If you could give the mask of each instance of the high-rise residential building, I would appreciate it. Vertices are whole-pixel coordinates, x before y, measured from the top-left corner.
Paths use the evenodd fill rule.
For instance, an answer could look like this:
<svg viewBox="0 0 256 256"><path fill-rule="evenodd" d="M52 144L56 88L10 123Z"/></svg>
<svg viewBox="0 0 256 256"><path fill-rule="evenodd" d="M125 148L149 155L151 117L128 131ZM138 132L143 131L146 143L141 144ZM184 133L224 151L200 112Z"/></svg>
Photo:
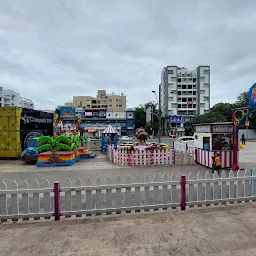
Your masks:
<svg viewBox="0 0 256 256"><path fill-rule="evenodd" d="M209 111L210 107L210 66L199 66L193 70L188 70L187 68L175 66L168 66L163 68L161 76L161 83L159 86L159 95L162 112L162 114L164 121L163 123L164 127L169 127L168 123L171 115L180 115L185 117L197 116L205 113Z"/></svg>
<svg viewBox="0 0 256 256"><path fill-rule="evenodd" d="M68 102L63 105L68 106L77 107L81 107L84 109L106 109L112 111L125 111L126 109L126 96L122 93L121 95L117 95L113 93L109 94L107 94L105 90L98 90L97 96L96 97L88 96L74 96L73 98L73 102Z"/></svg>
<svg viewBox="0 0 256 256"><path fill-rule="evenodd" d="M4 88L0 86L0 106L15 106L30 109L34 109L34 103L32 100L25 98L21 97L19 93L9 89L4 89Z"/></svg>

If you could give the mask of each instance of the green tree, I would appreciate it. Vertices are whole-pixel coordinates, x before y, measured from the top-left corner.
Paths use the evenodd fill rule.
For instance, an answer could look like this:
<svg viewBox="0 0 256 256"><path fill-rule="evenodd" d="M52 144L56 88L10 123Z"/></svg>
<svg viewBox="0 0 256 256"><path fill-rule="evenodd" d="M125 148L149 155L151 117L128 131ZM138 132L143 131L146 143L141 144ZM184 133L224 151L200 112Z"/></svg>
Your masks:
<svg viewBox="0 0 256 256"><path fill-rule="evenodd" d="M194 119L194 123L207 123L226 122L231 122L232 120L232 114L233 104L227 103L217 103L206 113L202 115L201 115Z"/></svg>
<svg viewBox="0 0 256 256"><path fill-rule="evenodd" d="M155 135L158 129L159 125L159 124L157 116L158 116L158 111L157 106L155 103L151 102L147 102L146 104L138 106L135 110L135 129L142 127L146 130L145 131L151 134L154 129ZM150 106L151 106L154 114L153 115L153 122L149 124L146 123L146 109Z"/></svg>
<svg viewBox="0 0 256 256"><path fill-rule="evenodd" d="M248 92L250 91L245 91L238 96L236 102L232 104L230 103L218 103L213 106L208 113L206 113L195 118L193 122L196 123L206 123L225 122L231 122L232 120L232 110L236 108L247 107L249 106L250 102L249 103ZM250 124L250 128L252 128L256 129L256 113L249 118ZM243 124L241 124L240 128L245 128L244 125L244 121Z"/></svg>
<svg viewBox="0 0 256 256"><path fill-rule="evenodd" d="M249 91L249 90L242 93L238 96L236 101L234 105L235 105L236 108L242 107L246 107L250 105L249 97L248 96Z"/></svg>

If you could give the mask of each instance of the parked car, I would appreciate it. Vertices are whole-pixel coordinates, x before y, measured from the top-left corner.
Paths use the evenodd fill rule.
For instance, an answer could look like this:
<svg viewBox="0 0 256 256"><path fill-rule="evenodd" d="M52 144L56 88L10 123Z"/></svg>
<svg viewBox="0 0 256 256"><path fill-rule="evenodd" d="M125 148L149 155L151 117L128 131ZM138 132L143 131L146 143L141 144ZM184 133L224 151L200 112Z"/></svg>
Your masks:
<svg viewBox="0 0 256 256"><path fill-rule="evenodd" d="M130 140L130 137L126 136L123 136L122 135L121 140Z"/></svg>
<svg viewBox="0 0 256 256"><path fill-rule="evenodd" d="M194 136L181 136L183 137L179 137L176 141L177 142L185 143L189 141L194 141Z"/></svg>

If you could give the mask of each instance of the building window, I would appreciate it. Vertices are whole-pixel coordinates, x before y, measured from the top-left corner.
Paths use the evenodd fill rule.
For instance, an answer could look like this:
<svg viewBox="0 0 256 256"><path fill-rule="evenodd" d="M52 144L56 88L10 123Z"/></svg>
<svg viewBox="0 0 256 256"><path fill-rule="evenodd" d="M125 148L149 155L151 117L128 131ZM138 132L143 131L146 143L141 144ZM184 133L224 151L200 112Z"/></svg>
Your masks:
<svg viewBox="0 0 256 256"><path fill-rule="evenodd" d="M182 85L182 89L187 89L187 86L186 85Z"/></svg>
<svg viewBox="0 0 256 256"><path fill-rule="evenodd" d="M109 118L111 115L112 114L108 114Z"/></svg>
<svg viewBox="0 0 256 256"><path fill-rule="evenodd" d="M193 91L193 95L196 95L197 92L195 91Z"/></svg>
<svg viewBox="0 0 256 256"><path fill-rule="evenodd" d="M178 78L178 82L181 82L181 78Z"/></svg>
<svg viewBox="0 0 256 256"><path fill-rule="evenodd" d="M187 98L182 98L182 102L187 102Z"/></svg>
<svg viewBox="0 0 256 256"><path fill-rule="evenodd" d="M200 77L200 81L205 81L205 77Z"/></svg>
<svg viewBox="0 0 256 256"><path fill-rule="evenodd" d="M176 77L172 77L171 80L172 81L176 81Z"/></svg>
<svg viewBox="0 0 256 256"><path fill-rule="evenodd" d="M188 89L192 89L192 85L188 85Z"/></svg>
<svg viewBox="0 0 256 256"><path fill-rule="evenodd" d="M178 85L178 89L181 89L181 85Z"/></svg>
<svg viewBox="0 0 256 256"><path fill-rule="evenodd" d="M193 104L193 108L196 108L196 104Z"/></svg>
<svg viewBox="0 0 256 256"><path fill-rule="evenodd" d="M118 99L116 99L116 102L118 102Z"/></svg>
<svg viewBox="0 0 256 256"><path fill-rule="evenodd" d="M209 88L209 83L204 83L204 88Z"/></svg>
<svg viewBox="0 0 256 256"><path fill-rule="evenodd" d="M112 99L109 99L109 102L112 102Z"/></svg>
<svg viewBox="0 0 256 256"><path fill-rule="evenodd" d="M203 73L205 74L209 74L209 70L204 70Z"/></svg>
<svg viewBox="0 0 256 256"><path fill-rule="evenodd" d="M168 74L173 74L173 70L168 70Z"/></svg>
<svg viewBox="0 0 256 256"><path fill-rule="evenodd" d="M193 78L193 82L196 82L196 78Z"/></svg>
<svg viewBox="0 0 256 256"><path fill-rule="evenodd" d="M200 90L200 94L204 94L205 92L205 90Z"/></svg>
<svg viewBox="0 0 256 256"><path fill-rule="evenodd" d="M116 107L118 107L118 104L116 104Z"/></svg>
<svg viewBox="0 0 256 256"><path fill-rule="evenodd" d="M208 101L209 99L209 97L204 97L204 101Z"/></svg>
<svg viewBox="0 0 256 256"><path fill-rule="evenodd" d="M193 88L196 88L196 84L195 85L194 83Z"/></svg>
<svg viewBox="0 0 256 256"><path fill-rule="evenodd" d="M109 106L110 107L112 107L111 103Z"/></svg>
<svg viewBox="0 0 256 256"><path fill-rule="evenodd" d="M181 95L181 91L178 91L178 95Z"/></svg>
<svg viewBox="0 0 256 256"><path fill-rule="evenodd" d="M120 109L122 106L123 105L119 105Z"/></svg>
<svg viewBox="0 0 256 256"><path fill-rule="evenodd" d="M178 104L178 108L181 108L181 104Z"/></svg>

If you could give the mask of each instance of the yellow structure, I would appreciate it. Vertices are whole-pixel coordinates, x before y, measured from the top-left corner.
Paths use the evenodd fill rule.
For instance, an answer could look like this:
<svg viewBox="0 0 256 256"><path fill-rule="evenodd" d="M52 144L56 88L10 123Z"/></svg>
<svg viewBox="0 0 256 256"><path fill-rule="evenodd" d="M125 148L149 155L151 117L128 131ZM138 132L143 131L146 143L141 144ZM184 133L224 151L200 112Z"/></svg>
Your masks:
<svg viewBox="0 0 256 256"><path fill-rule="evenodd" d="M0 158L19 158L21 154L20 132L20 124L22 108L18 107L7 106L5 107L0 107Z"/></svg>

